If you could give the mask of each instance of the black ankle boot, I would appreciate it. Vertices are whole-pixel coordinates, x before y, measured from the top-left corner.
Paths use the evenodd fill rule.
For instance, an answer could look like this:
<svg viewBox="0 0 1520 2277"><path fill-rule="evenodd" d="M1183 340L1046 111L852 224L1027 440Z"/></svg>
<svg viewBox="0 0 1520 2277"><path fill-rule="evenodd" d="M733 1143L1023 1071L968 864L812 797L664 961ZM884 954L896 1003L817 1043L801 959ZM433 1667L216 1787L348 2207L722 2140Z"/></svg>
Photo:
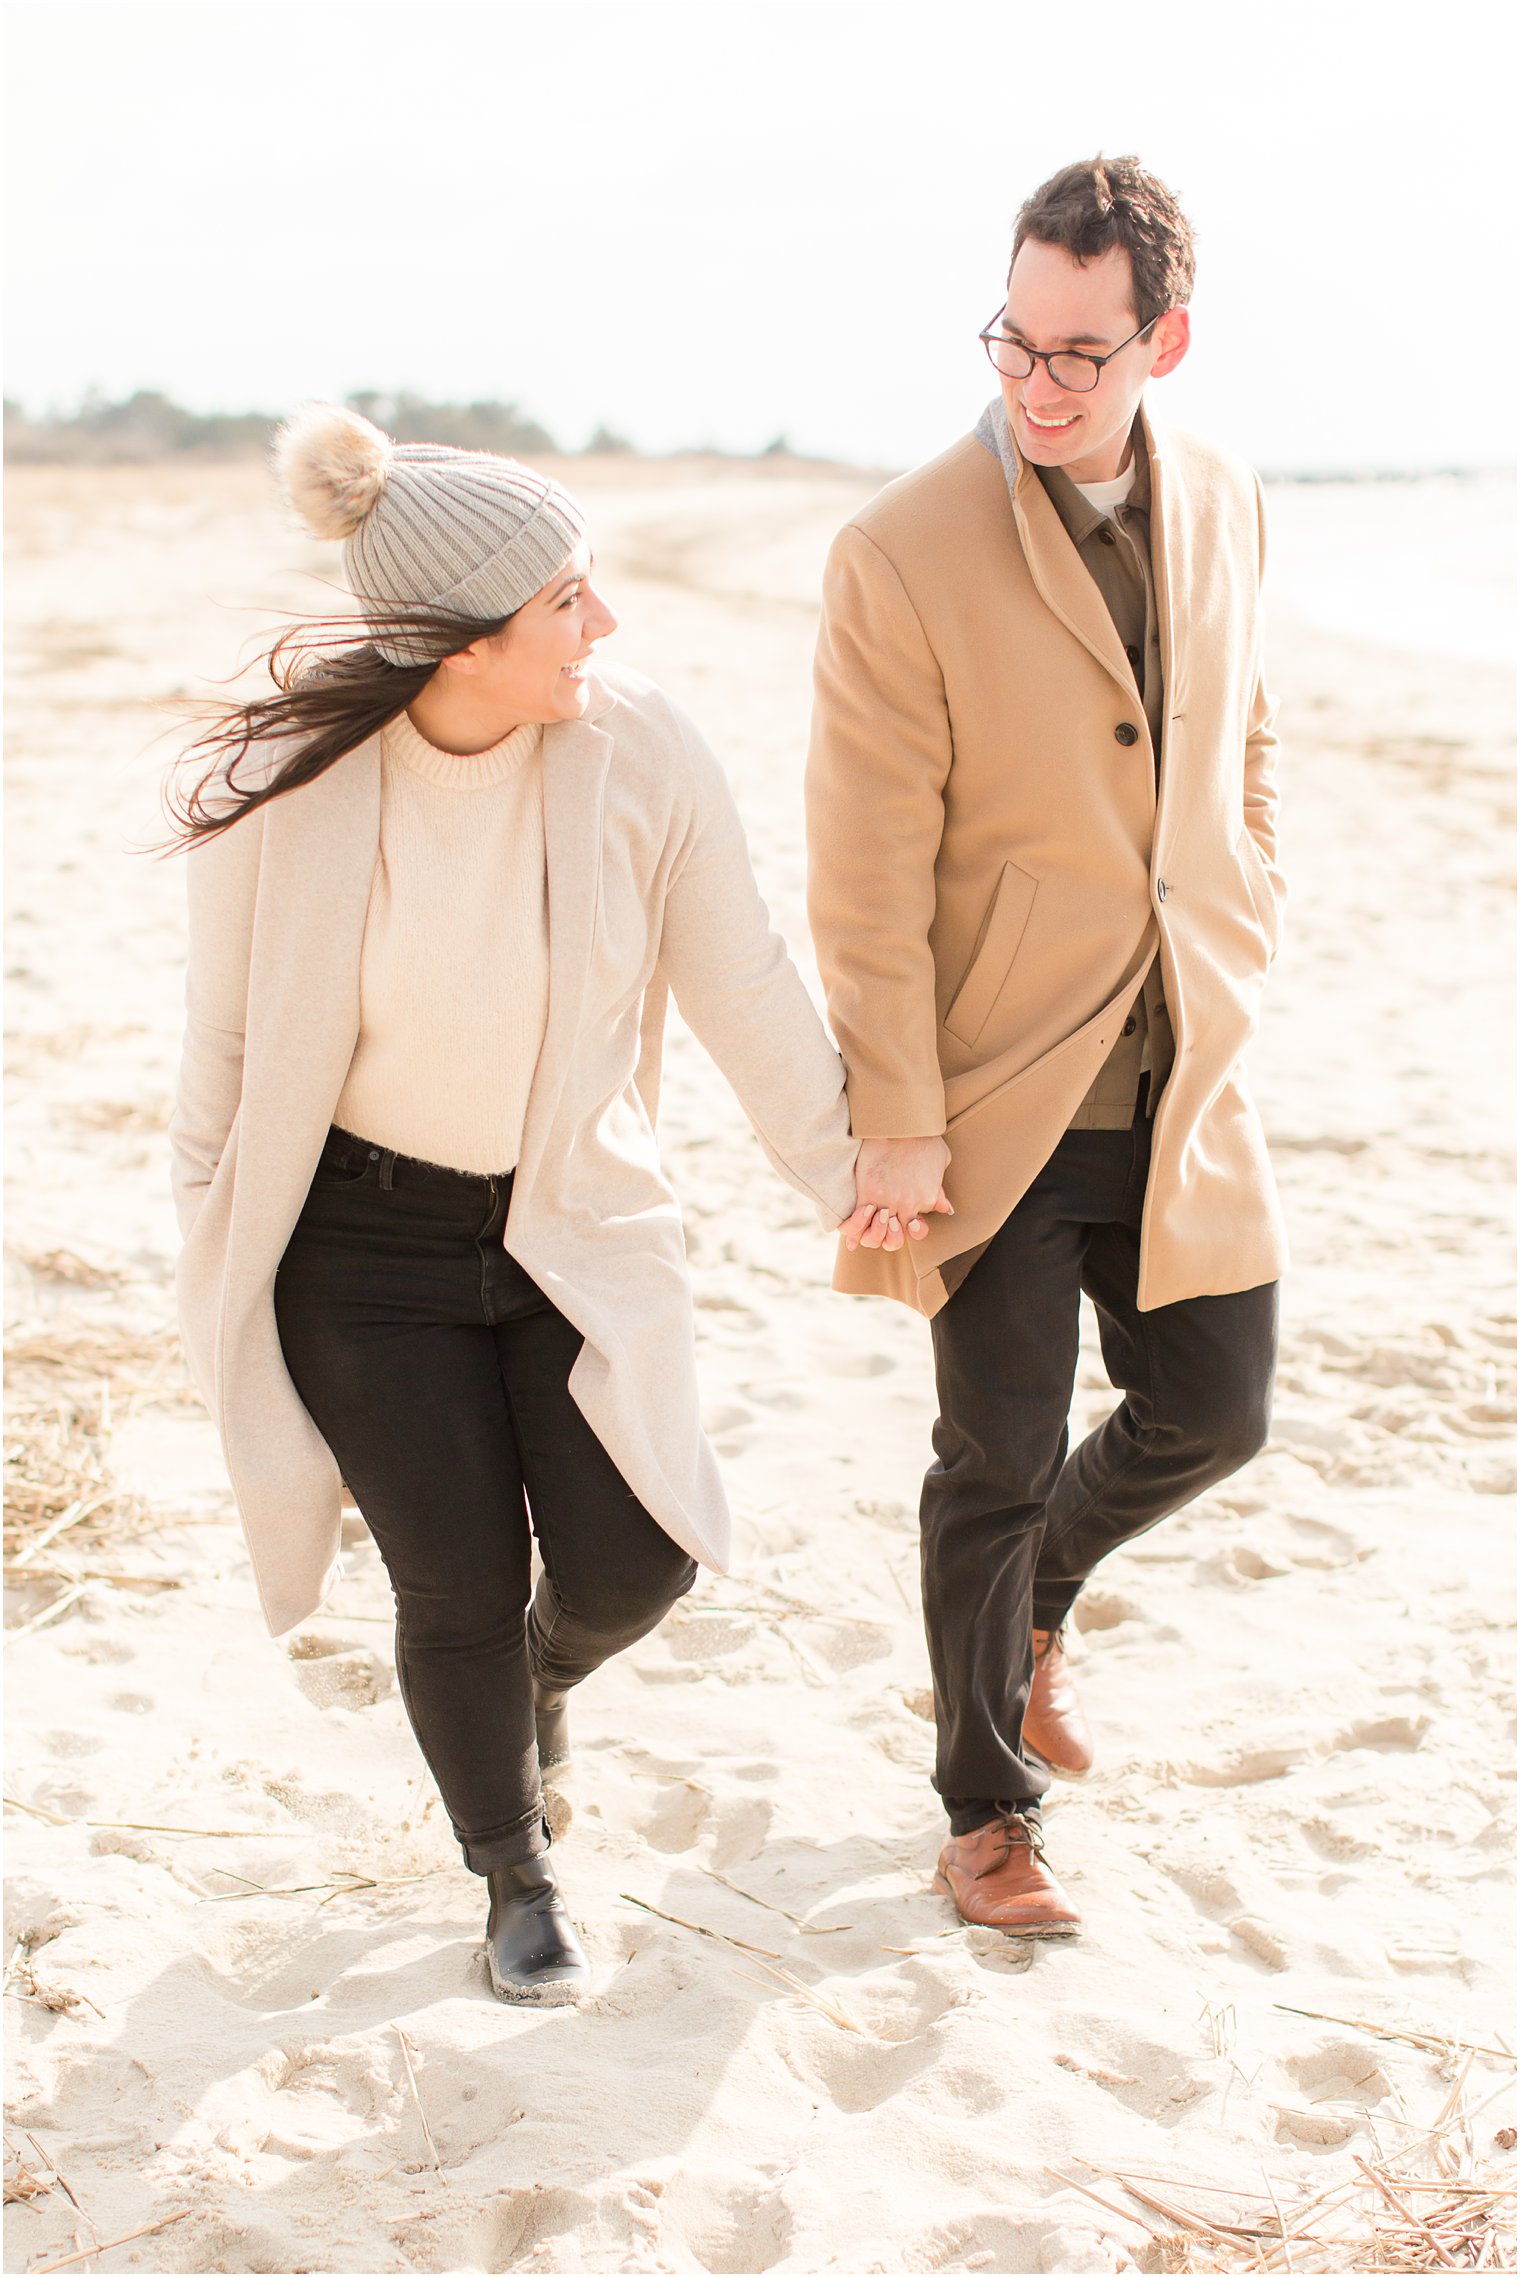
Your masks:
<svg viewBox="0 0 1520 2277"><path fill-rule="evenodd" d="M533 1684L537 1749L541 1777L551 1772L567 1770L572 1760L568 1719L568 1692L552 1690L535 1677Z"/></svg>
<svg viewBox="0 0 1520 2277"><path fill-rule="evenodd" d="M494 1870L486 1876L490 1900L485 1947L492 1990L503 2001L550 2006L573 2004L590 1990L590 1966L566 1910L549 1857L540 1855L522 1864Z"/></svg>

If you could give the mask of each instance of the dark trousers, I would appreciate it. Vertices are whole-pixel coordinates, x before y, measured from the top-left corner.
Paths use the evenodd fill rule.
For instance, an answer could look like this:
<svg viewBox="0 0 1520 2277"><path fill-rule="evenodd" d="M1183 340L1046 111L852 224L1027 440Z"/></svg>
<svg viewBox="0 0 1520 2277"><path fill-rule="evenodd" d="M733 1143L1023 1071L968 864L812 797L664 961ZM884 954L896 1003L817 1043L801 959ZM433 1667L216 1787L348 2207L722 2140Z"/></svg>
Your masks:
<svg viewBox="0 0 1520 2277"><path fill-rule="evenodd" d="M275 1281L276 1315L286 1366L378 1544L396 1599L396 1663L403 1701L470 1868L482 1874L532 1856L546 1847L535 1740L532 1677L564 1689L651 1630L695 1579L696 1566L639 1504L578 1409L567 1384L583 1340L502 1246L512 1177L468 1175L414 1161L334 1129ZM531 1598L530 1513L544 1568Z"/></svg>
<svg viewBox="0 0 1520 2277"><path fill-rule="evenodd" d="M1252 1459L1267 1439L1277 1337L1277 1284L1140 1311L1136 1302L1142 1218L1152 1127L1142 1115L1129 1130L1067 1132L1041 1173L932 1323L940 1412L921 1500L922 1582L938 1729L936 1784L957 1834L987 1822L1000 1809L1037 1805L1049 1775L1019 1744L1033 1673L1032 1629L1058 1629L1098 1561ZM1108 1419L1068 1454L1068 1418L1078 1354L1080 1294L1085 1290L1097 1311L1104 1363L1123 1400Z"/></svg>

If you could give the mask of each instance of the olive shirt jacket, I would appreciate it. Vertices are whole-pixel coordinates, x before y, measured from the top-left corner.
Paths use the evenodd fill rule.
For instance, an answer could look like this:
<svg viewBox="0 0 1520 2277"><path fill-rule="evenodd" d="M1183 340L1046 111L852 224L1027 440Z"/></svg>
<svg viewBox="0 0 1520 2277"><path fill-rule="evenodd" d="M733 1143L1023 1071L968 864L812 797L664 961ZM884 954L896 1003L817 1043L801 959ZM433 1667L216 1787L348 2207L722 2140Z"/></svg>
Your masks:
<svg viewBox="0 0 1520 2277"><path fill-rule="evenodd" d="M1197 439L1159 430L1142 414L1166 717L1161 769L1130 664L1103 599L1032 467L1016 458L1012 476L974 434L885 488L838 535L827 562L808 776L810 918L858 1138L945 1134L952 1153L945 1186L956 1212L897 1253L840 1248L835 1287L893 1296L932 1316L1047 1162L1094 1081L1157 954L1177 1052L1155 1116L1137 1282L1140 1309L1261 1285L1281 1275L1286 1245L1265 1140L1240 1068L1278 941L1284 888L1276 861L1275 714L1261 681L1261 489L1249 468Z"/></svg>
<svg viewBox="0 0 1520 2277"><path fill-rule="evenodd" d="M550 951L549 1005L504 1235L506 1249L586 1339L569 1381L577 1403L639 1501L693 1558L723 1569L730 1523L716 1464L700 1429L690 1293L678 1201L662 1170L653 1129L667 989L738 1095L774 1165L833 1229L854 1207L853 1159L840 1061L765 912L726 779L688 720L641 675L619 670L592 680L587 718L546 727L542 755ZM219 1427L268 1626L277 1635L312 1613L339 1575L340 1473L284 1367L273 1306L274 1278L307 1192L358 1039L360 951L379 841L381 760L376 736L311 783L260 808L188 854L190 937L187 1028L173 1131L173 1182L184 1242L178 1274L182 1335L193 1373Z"/></svg>

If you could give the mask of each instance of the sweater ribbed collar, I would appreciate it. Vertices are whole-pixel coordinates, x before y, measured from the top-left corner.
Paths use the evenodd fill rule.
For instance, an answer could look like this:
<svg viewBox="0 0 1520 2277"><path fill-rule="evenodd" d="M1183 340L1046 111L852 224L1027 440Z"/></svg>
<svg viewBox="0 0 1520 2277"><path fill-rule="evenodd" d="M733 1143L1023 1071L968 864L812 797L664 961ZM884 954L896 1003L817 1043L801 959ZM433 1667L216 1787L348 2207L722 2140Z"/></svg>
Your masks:
<svg viewBox="0 0 1520 2277"><path fill-rule="evenodd" d="M387 760L439 788L458 791L478 790L502 782L535 759L543 741L543 724L531 722L517 727L488 749L470 756L445 753L423 738L404 711L382 731L382 756Z"/></svg>

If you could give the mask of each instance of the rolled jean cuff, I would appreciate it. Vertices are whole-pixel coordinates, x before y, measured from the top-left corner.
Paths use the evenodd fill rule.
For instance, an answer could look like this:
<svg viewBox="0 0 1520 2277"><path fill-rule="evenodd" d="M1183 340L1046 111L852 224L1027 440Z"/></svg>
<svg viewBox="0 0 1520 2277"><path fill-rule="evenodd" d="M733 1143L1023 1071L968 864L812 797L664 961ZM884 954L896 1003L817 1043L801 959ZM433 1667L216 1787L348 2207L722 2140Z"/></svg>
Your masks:
<svg viewBox="0 0 1520 2277"><path fill-rule="evenodd" d="M544 1854L550 1847L550 1830L540 1802L518 1820L482 1836L467 1836L455 1829L468 1869L479 1875L486 1875L497 1870L525 1863L531 1858Z"/></svg>
<svg viewBox="0 0 1520 2277"><path fill-rule="evenodd" d="M1068 1619L1085 1583L1081 1580L1043 1585L1037 1579L1032 1596L1032 1627L1043 1632L1052 1632L1061 1628Z"/></svg>

